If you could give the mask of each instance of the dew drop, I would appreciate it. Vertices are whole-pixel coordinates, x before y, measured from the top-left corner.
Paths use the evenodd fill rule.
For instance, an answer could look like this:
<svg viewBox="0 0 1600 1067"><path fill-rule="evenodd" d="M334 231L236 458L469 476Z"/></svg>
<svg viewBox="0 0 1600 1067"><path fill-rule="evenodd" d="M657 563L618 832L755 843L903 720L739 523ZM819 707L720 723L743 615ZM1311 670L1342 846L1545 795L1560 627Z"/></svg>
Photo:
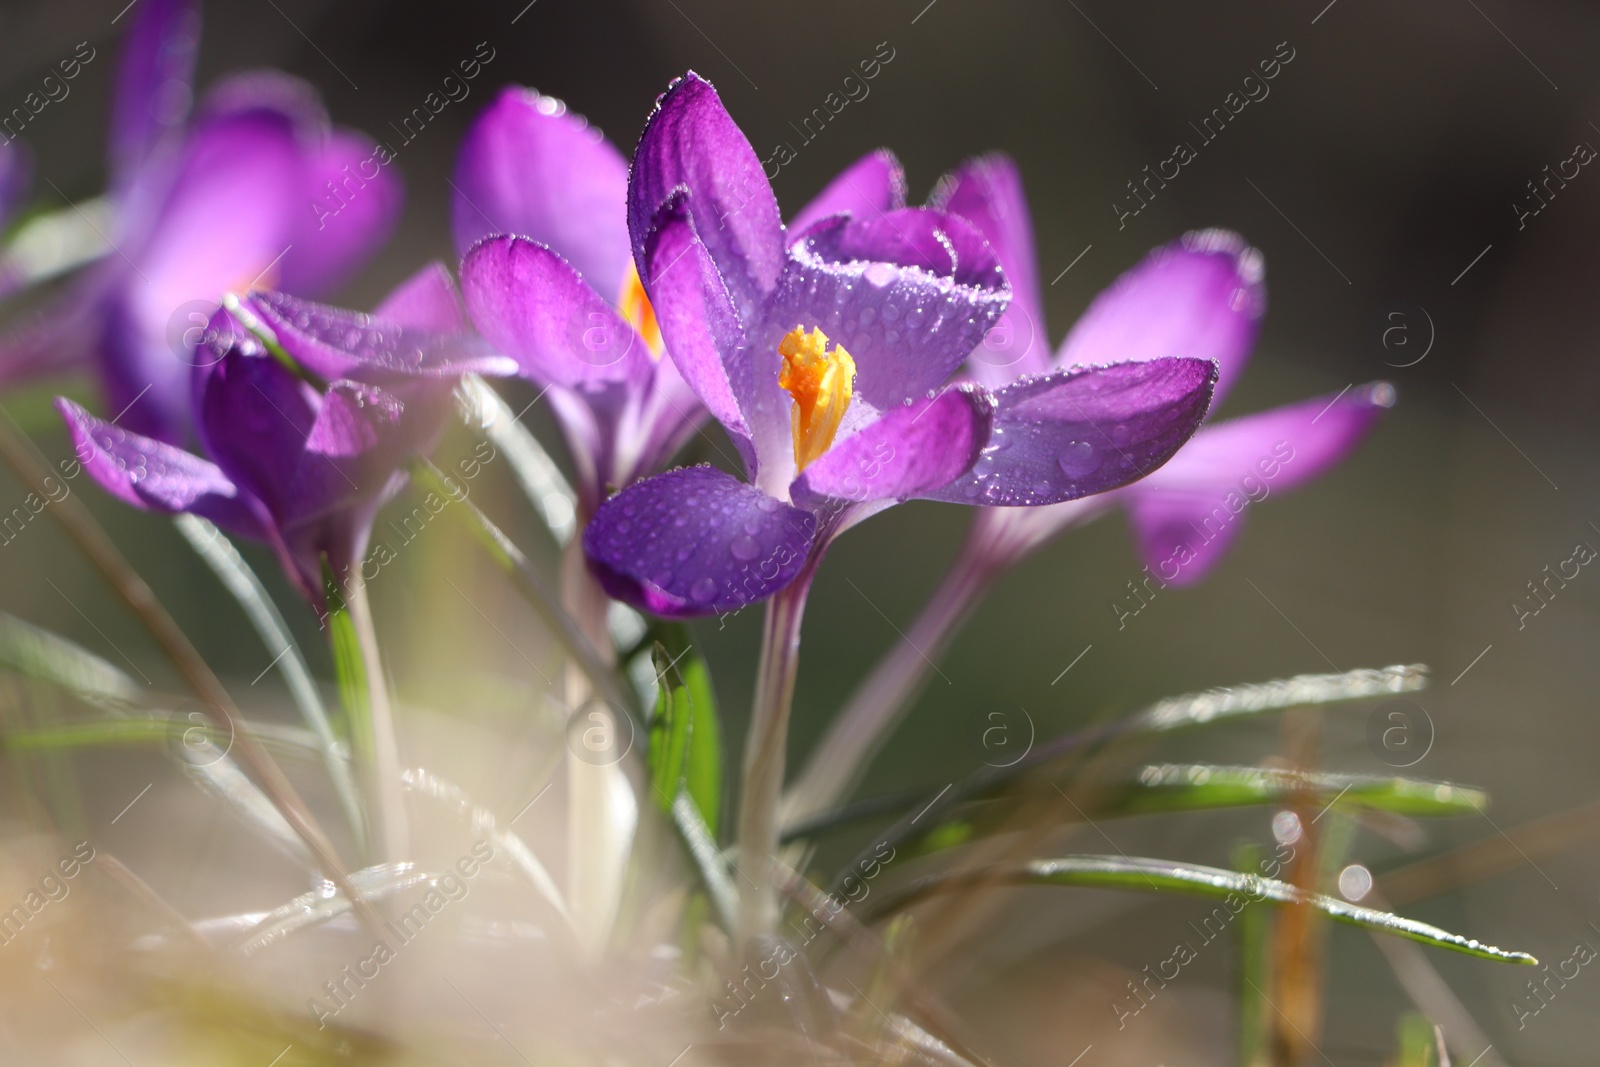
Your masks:
<svg viewBox="0 0 1600 1067"><path fill-rule="evenodd" d="M759 544L753 537L746 535L740 535L731 542L729 550L734 559L744 562L748 562L757 558L761 551Z"/></svg>
<svg viewBox="0 0 1600 1067"><path fill-rule="evenodd" d="M1064 473L1071 477L1081 477L1089 474L1098 468L1100 461L1095 447L1090 442L1072 441L1065 446L1058 456L1058 464Z"/></svg>
<svg viewBox="0 0 1600 1067"><path fill-rule="evenodd" d="M707 576L701 578L694 583L690 590L690 595L693 600L703 603L711 601L715 597L717 590L717 582L712 578Z"/></svg>
<svg viewBox="0 0 1600 1067"><path fill-rule="evenodd" d="M870 265L863 271L863 279L871 285L881 288L891 284L895 279L898 272L891 264L878 262Z"/></svg>

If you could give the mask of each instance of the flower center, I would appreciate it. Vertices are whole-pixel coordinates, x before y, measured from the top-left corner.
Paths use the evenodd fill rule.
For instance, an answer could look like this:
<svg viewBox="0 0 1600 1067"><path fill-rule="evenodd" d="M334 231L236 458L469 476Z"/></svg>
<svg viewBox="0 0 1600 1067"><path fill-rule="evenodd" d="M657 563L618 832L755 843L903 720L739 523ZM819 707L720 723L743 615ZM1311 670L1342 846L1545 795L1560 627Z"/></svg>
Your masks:
<svg viewBox="0 0 1600 1067"><path fill-rule="evenodd" d="M622 315L635 329L644 340L653 359L659 360L664 348L661 332L651 303L646 293L636 267L630 262L618 302L618 307Z"/></svg>
<svg viewBox="0 0 1600 1067"><path fill-rule="evenodd" d="M813 328L809 333L797 326L781 339L778 350L783 359L778 384L793 397L792 424L794 455L797 470L802 470L830 448L851 399L856 369L854 360L844 348L836 345L828 352L829 338L819 329Z"/></svg>

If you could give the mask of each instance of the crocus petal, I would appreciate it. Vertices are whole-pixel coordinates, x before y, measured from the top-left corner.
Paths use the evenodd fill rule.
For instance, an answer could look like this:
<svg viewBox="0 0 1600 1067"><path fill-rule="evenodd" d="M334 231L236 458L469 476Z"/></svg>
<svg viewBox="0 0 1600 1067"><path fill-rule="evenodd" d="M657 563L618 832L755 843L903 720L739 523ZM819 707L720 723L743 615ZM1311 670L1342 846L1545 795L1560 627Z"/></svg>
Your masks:
<svg viewBox="0 0 1600 1067"><path fill-rule="evenodd" d="M280 524L293 505L292 488L300 457L317 416L318 397L315 391L265 352L248 334L219 327L219 320L214 318L203 343L208 350L223 352L198 380L204 381L196 400L196 423L203 449L223 470L230 479L261 501Z"/></svg>
<svg viewBox="0 0 1600 1067"><path fill-rule="evenodd" d="M1206 415L1216 379L1216 365L1209 360L1163 359L1090 368L1064 368L1046 375L1022 379L995 394L997 408L990 448L968 477L933 495L938 499L995 506L1040 506L1070 500L1120 487L1144 476L1170 458L1190 438Z"/></svg>
<svg viewBox="0 0 1600 1067"><path fill-rule="evenodd" d="M866 220L835 216L816 225L790 249L790 260L767 314L769 337L756 347L756 357L770 361L769 375L776 377L776 339L796 326L820 327L832 341L849 351L856 363L855 394L882 411L941 386L963 362L1004 310L1010 294L995 257L975 229L961 219L922 209L907 209Z"/></svg>
<svg viewBox="0 0 1600 1067"><path fill-rule="evenodd" d="M1186 357L1216 360L1221 368L1215 397L1220 400L1232 385L1247 360L1266 304L1263 257L1235 234L1220 230L1197 231L1154 251L1099 295L1071 330L1058 353L1059 364L1066 366L1167 357Z"/></svg>
<svg viewBox="0 0 1600 1067"><path fill-rule="evenodd" d="M896 408L855 434L837 443L804 470L790 491L793 499L808 504L826 497L862 503L881 500L903 500L936 492L971 470L989 439L996 406L985 389L962 385Z"/></svg>
<svg viewBox="0 0 1600 1067"><path fill-rule="evenodd" d="M26 198L31 181L33 166L32 156L25 146L14 141L0 142L0 227L6 226Z"/></svg>
<svg viewBox="0 0 1600 1067"><path fill-rule="evenodd" d="M731 298L705 246L698 239L683 195L671 199L658 215L645 246L643 262L657 320L671 358L678 371L711 414L748 452L753 433L744 413L744 403L755 398L755 378L742 355L746 349L744 332Z"/></svg>
<svg viewBox="0 0 1600 1067"><path fill-rule="evenodd" d="M689 617L731 611L768 597L789 583L804 565L817 529L813 514L781 502L726 473L709 467L677 469L634 484L602 505L583 534L583 543L592 571L609 594L642 609L668 617Z"/></svg>
<svg viewBox="0 0 1600 1067"><path fill-rule="evenodd" d="M929 205L969 220L983 235L997 255L1014 294L1005 316L973 354L969 365L975 377L983 384L997 388L1020 376L1045 371L1050 363L1048 335L1039 285L1031 219L1020 176L1013 161L1000 153L968 161L945 177L936 188Z"/></svg>
<svg viewBox="0 0 1600 1067"><path fill-rule="evenodd" d="M60 397L55 403L67 426L79 461L97 483L114 496L138 508L172 514L187 512L204 517L231 533L258 540L266 539L264 518L255 502L242 494L216 465L181 449L135 433L96 418L72 401Z"/></svg>
<svg viewBox="0 0 1600 1067"><path fill-rule="evenodd" d="M270 329L283 349L302 367L326 381L345 378L372 383L394 383L413 378L451 378L467 373L502 375L516 373L516 364L510 359L489 352L481 340L473 336L413 329L363 313L314 303L276 292L256 292L244 299L242 307Z"/></svg>
<svg viewBox="0 0 1600 1067"><path fill-rule="evenodd" d="M648 121L634 155L628 191L628 225L635 262L643 276L647 266L645 243L657 212L680 186L687 189L694 225L742 315L748 320L775 284L783 265L783 229L776 200L756 153L723 106L711 84L692 72L675 82L662 97Z"/></svg>
<svg viewBox="0 0 1600 1067"><path fill-rule="evenodd" d="M300 165L293 127L282 114L256 111L219 117L204 124L189 137L173 185L141 248L122 244L132 262L100 343L110 406L119 411L140 397L131 426L164 439L178 440L187 432L189 380L193 360L182 340L194 314L209 315L226 289L249 287L285 251L289 212L307 210L299 194Z"/></svg>
<svg viewBox="0 0 1600 1067"><path fill-rule="evenodd" d="M1352 453L1394 399L1393 387L1381 381L1205 427L1160 470L1124 491L1140 555L1166 580L1183 586L1199 581L1217 564L1241 526L1244 509L1274 492L1295 488L1320 476Z"/></svg>
<svg viewBox="0 0 1600 1067"><path fill-rule="evenodd" d="M290 217L289 238L282 259L274 266L275 278L264 283L306 295L325 295L366 262L386 242L398 220L403 198L402 183L395 168L380 165L378 151L370 137L337 129L303 154L300 202Z"/></svg>
<svg viewBox="0 0 1600 1067"><path fill-rule="evenodd" d="M289 505L282 517L286 526L300 525L340 510L359 510L362 504L385 497L399 476L399 469L414 449L425 447L425 441L413 440L405 431L406 406L391 394L379 388L347 381L333 383L324 395L300 453L291 485Z"/></svg>
<svg viewBox="0 0 1600 1067"><path fill-rule="evenodd" d="M110 151L116 186L124 186L161 140L184 121L192 102L192 82L199 38L200 18L197 0L146 0L133 15L117 72L111 124Z"/></svg>
<svg viewBox="0 0 1600 1067"><path fill-rule="evenodd" d="M866 155L839 174L790 221L790 232L797 234L824 218L836 214L870 217L903 208L906 204L906 182L903 169L897 158L888 149L878 149Z"/></svg>
<svg viewBox="0 0 1600 1067"><path fill-rule="evenodd" d="M541 384L589 389L613 382L643 382L651 363L648 347L627 321L566 262L549 248L522 237L499 236L483 240L469 252L462 265L462 284L469 316L490 344L516 361L525 375Z"/></svg>
<svg viewBox="0 0 1600 1067"><path fill-rule="evenodd" d="M441 262L433 261L396 287L373 311L372 318L392 322L408 328L439 333L462 333L468 329L467 319L456 287L448 269Z"/></svg>
<svg viewBox="0 0 1600 1067"><path fill-rule="evenodd" d="M630 255L626 219L628 171L623 155L581 117L568 112L562 102L525 88L509 86L475 119L465 138L456 164L451 211L457 251L464 256L481 237L494 234L523 235L556 251L598 291L613 302L621 291Z"/></svg>

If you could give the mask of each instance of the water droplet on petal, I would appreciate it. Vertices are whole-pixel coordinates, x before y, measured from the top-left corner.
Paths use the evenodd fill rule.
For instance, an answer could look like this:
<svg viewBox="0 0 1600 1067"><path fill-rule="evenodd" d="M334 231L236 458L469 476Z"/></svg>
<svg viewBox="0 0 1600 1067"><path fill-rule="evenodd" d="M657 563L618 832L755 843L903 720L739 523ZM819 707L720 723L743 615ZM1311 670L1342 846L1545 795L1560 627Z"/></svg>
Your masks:
<svg viewBox="0 0 1600 1067"><path fill-rule="evenodd" d="M878 262L870 265L863 271L863 279L870 284L881 288L890 284L896 279L898 272L892 264Z"/></svg>
<svg viewBox="0 0 1600 1067"><path fill-rule="evenodd" d="M1058 464L1064 473L1073 478L1085 476L1096 470L1101 463L1098 454L1092 443L1080 441L1072 441L1065 446L1058 456Z"/></svg>
<svg viewBox="0 0 1600 1067"><path fill-rule="evenodd" d="M760 546L752 536L742 535L733 540L730 545L730 554L737 560L744 562L752 561L758 557L761 551Z"/></svg>
<svg viewBox="0 0 1600 1067"><path fill-rule="evenodd" d="M703 603L711 601L715 597L717 590L717 582L712 578L707 576L701 578L694 583L690 590L690 596L693 600Z"/></svg>

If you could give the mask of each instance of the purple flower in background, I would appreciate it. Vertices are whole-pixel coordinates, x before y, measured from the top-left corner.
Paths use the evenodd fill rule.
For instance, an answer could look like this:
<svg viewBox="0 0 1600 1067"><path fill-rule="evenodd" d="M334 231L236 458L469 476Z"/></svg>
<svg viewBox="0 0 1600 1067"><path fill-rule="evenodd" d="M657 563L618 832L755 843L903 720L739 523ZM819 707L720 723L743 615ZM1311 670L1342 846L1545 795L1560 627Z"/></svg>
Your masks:
<svg viewBox="0 0 1600 1067"><path fill-rule="evenodd" d="M226 291L268 287L310 296L326 293L370 256L389 234L402 199L398 179L386 169L362 174L360 165L372 157L372 142L358 134L332 128L312 87L276 71L235 75L214 86L189 118L199 19L194 0L144 0L134 15L117 76L110 145L111 248L39 323L0 346L0 383L70 368L96 357L110 410L122 412L118 423L172 444L185 440L195 427L189 404L192 343Z"/></svg>
<svg viewBox="0 0 1600 1067"><path fill-rule="evenodd" d="M447 270L434 263L396 290L372 316L309 303L277 292L254 293L239 304L239 315L281 347L293 370L227 311L218 311L197 348L192 387L198 434L206 458L96 418L68 399L57 401L84 466L106 491L139 508L166 513L188 512L204 517L230 533L269 543L309 601L322 603L322 559L341 577L364 552L374 513L403 483L405 460L430 449L450 416L450 391L462 373L512 373L510 360L486 353L478 339L469 334Z"/></svg>
<svg viewBox="0 0 1600 1067"><path fill-rule="evenodd" d="M679 371L735 442L751 482L710 467L681 469L639 482L604 503L584 533L584 546L596 576L610 594L662 615L689 616L735 609L778 592L814 564L833 536L877 510L913 497L1009 505L1053 504L1120 486L1160 464L1188 438L1205 414L1217 368L1208 360L1173 359L1082 368L1025 378L993 394L978 384L946 384L1002 313L1011 294L998 261L977 230L957 217L929 209L893 209L895 181L885 180L887 205L837 180L798 236L786 235L771 188L755 154L709 84L692 73L672 85L651 117L636 149L628 190L628 224L635 262ZM1088 461L1078 447L1096 425L1116 426L1120 449ZM893 175L892 160L880 154L856 165Z"/></svg>
<svg viewBox="0 0 1600 1067"><path fill-rule="evenodd" d="M1155 251L1095 299L1052 358L1049 351L1028 209L1014 164L1004 156L988 156L962 166L940 182L931 203L976 224L995 251L1015 291L1006 318L974 353L967 366L976 379L994 387L1021 375L1092 365L1110 359L1148 360L1179 355L1214 360L1220 368L1214 398L1220 401L1236 382L1249 357L1265 305L1262 256L1235 234L1219 230L1192 233ZM1242 514L1250 503L1310 481L1341 461L1357 446L1395 396L1389 384L1380 382L1205 426L1160 469L1116 492L1081 502L1023 512L1004 509L982 514L978 533L1001 562L1016 559L1066 526L1082 522L1117 501L1126 506L1141 556L1161 581L1182 585L1198 582L1218 563L1241 529ZM1117 448L1113 434L1085 440L1085 452Z"/></svg>
<svg viewBox="0 0 1600 1067"><path fill-rule="evenodd" d="M597 131L558 100L521 87L509 87L473 122L455 168L452 218L469 312L480 331L501 351L516 357L527 377L548 394L578 469L581 515L591 516L607 492L659 470L709 416L674 364L631 256L627 216L628 164L622 154ZM837 212L904 206L904 182L894 157L880 152L866 157L835 179L795 220L797 229Z"/></svg>
<svg viewBox="0 0 1600 1067"><path fill-rule="evenodd" d="M8 225L25 198L30 182L32 166L31 156L24 147L13 141L0 142L0 231ZM16 268L8 262L0 260L0 297L7 295L15 288L19 280Z"/></svg>

